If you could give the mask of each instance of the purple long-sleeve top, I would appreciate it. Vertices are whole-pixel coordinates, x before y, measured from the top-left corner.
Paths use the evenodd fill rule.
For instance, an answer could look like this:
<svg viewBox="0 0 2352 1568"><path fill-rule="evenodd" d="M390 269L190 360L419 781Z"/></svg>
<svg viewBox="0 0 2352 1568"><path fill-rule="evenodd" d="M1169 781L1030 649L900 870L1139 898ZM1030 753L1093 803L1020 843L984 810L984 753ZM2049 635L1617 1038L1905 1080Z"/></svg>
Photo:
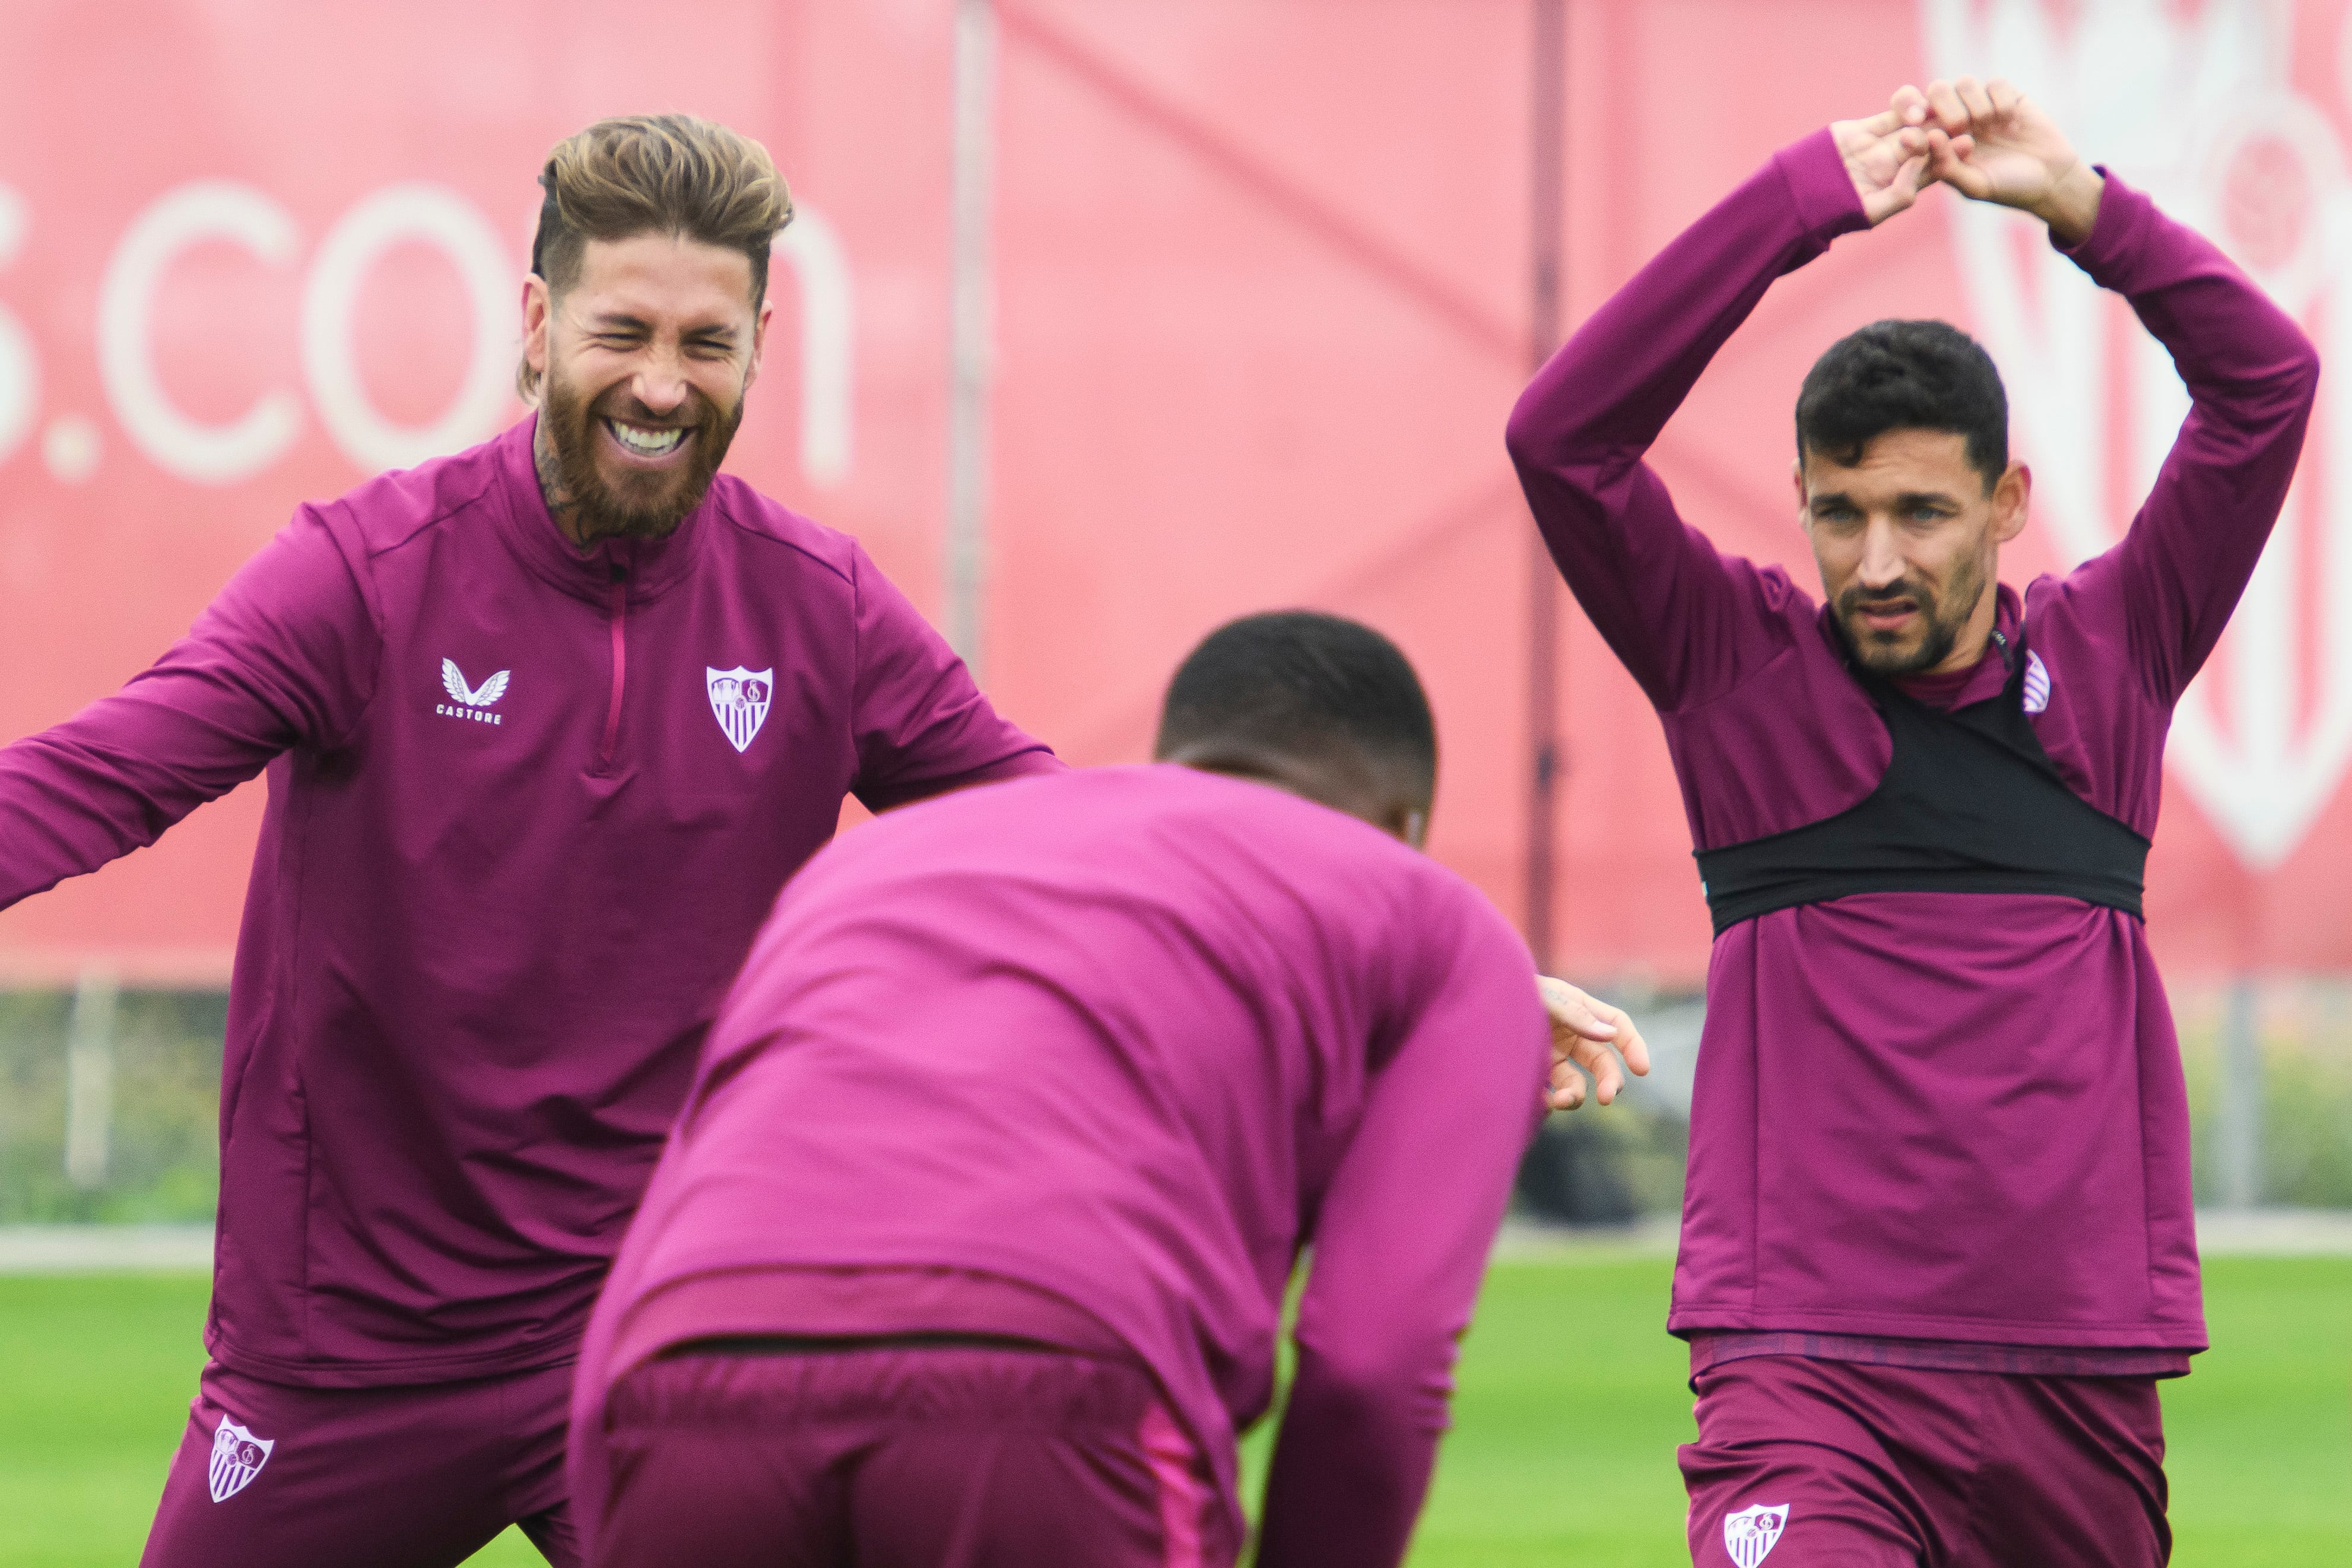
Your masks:
<svg viewBox="0 0 2352 1568"><path fill-rule="evenodd" d="M1267 1408L1286 1286L1304 1245L1314 1248L1295 1330L1298 1354L1262 1521L1260 1563L1377 1568L1401 1560L1444 1424L1454 1351L1538 1107L1549 1038L1524 942L1466 882L1366 823L1263 785L1160 764L1024 780L927 804L862 827L820 855L787 889L722 1009L678 1125L592 1325L575 1388L572 1466L576 1520L593 1532L608 1484L600 1412L609 1384L662 1345L721 1332L1013 1331L1090 1351L1087 1321L1153 1373L1221 1484L1226 1525L1238 1541L1234 1435ZM814 1269L888 1270L862 1325L805 1282ZM700 1292L649 1335L632 1322L701 1283L750 1277L753 1289Z"/></svg>
<svg viewBox="0 0 2352 1568"><path fill-rule="evenodd" d="M208 1348L225 1364L271 1380L329 1385L427 1382L567 1361L679 1101L714 1007L784 879L832 836L845 793L878 808L967 782L1060 766L1046 751L992 712L952 653L850 539L798 517L726 474L667 542L607 543L583 556L561 537L532 473L530 419L489 443L301 509L153 668L68 721L0 750L0 907L145 845L193 808L268 767L269 795L234 963L221 1111L222 1183Z"/></svg>
<svg viewBox="0 0 2352 1568"><path fill-rule="evenodd" d="M1759 1331L2005 1346L2200 1348L2205 1344L2190 1200L2188 1116L2174 1028L2140 920L2052 894L1877 892L1779 910L1727 928L1714 943L1694 1105L1688 1183L1669 1328L1677 1333ZM1889 764L1890 735L1844 659L1827 611L1782 571L1721 553L1682 519L1643 455L1708 363L1772 283L1866 221L1827 132L1791 145L1670 245L1578 331L1519 400L1507 438L1545 541L1580 603L1659 711L1698 849L1751 840L1833 816L1868 796ZM2162 751L2172 708L2220 636L2284 501L2315 395L2317 358L2303 333L2210 245L2109 174L2094 231L2067 253L2100 285L2120 292L2176 361L2194 406L2126 538L2071 573L1999 591L1999 627L2047 669L2049 700L2030 722L2069 787L2145 837L2157 825ZM1918 683L1922 699L1958 706L1999 693L2004 664L1993 650L1961 683Z"/></svg>

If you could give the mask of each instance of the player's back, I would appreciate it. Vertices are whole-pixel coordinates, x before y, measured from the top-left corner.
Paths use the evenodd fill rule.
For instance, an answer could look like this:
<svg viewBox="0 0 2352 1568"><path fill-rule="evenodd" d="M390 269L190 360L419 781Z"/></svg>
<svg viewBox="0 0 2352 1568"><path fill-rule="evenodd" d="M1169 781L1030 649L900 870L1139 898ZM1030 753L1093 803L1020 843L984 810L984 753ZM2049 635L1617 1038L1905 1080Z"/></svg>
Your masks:
<svg viewBox="0 0 2352 1568"><path fill-rule="evenodd" d="M1151 1366L1212 1449L1267 1401L1282 1290L1384 1060L1441 1010L1447 1038L1421 1049L1460 1054L1473 1164L1513 1163L1536 1114L1545 1039L1526 949L1492 908L1463 881L1368 824L1265 786L1172 766L1094 770L981 789L886 816L826 851L786 890L721 1014L688 1106L607 1297L611 1318L675 1282L719 1271L782 1266L950 1268L1016 1280L1083 1308ZM1462 1215L1442 1195L1424 1212L1385 1216L1395 1232L1480 1228L1465 1244L1482 1255L1496 1214ZM1426 1138L1463 1135L1466 1123L1440 1110Z"/></svg>

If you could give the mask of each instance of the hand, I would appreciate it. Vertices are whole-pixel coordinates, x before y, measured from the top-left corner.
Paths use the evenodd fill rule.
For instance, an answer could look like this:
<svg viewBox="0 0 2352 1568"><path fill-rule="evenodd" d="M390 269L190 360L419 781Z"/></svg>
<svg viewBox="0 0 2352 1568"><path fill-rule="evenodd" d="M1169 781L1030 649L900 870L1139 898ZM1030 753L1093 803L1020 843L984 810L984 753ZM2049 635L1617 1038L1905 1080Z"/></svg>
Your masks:
<svg viewBox="0 0 2352 1568"><path fill-rule="evenodd" d="M1830 130L1870 223L1874 226L1910 206L1929 180L1927 157L1929 143L1924 111L1907 120L1904 114L1905 92L1918 98L1916 89L1906 88L1898 92L1888 110L1870 118L1832 122Z"/></svg>
<svg viewBox="0 0 2352 1568"><path fill-rule="evenodd" d="M1595 999L1576 987L1551 976L1538 976L1538 985L1551 1025L1553 1062L1544 1100L1549 1110L1574 1110L1584 1102L1586 1089L1579 1066L1592 1075L1598 1103L1609 1106L1622 1090L1625 1080L1619 1060L1636 1076L1646 1075L1651 1066L1646 1045L1630 1017L1623 1011Z"/></svg>
<svg viewBox="0 0 2352 1568"><path fill-rule="evenodd" d="M1984 84L1965 76L1954 81L1935 81L1923 94L1908 86L1896 93L1893 109L1906 124L1923 128L1927 135L1930 179L1948 184L1967 197L2021 208L2042 218L2063 243L2076 244L2087 237L2095 222L2104 178L2084 162L2049 115L2011 84L2000 79Z"/></svg>

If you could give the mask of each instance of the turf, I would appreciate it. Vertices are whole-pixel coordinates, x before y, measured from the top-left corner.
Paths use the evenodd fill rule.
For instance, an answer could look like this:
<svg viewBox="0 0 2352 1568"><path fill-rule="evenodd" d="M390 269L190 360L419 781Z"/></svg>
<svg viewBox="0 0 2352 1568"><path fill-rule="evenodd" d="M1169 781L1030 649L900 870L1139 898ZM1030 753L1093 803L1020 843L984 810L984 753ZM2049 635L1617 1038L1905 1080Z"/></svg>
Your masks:
<svg viewBox="0 0 2352 1568"><path fill-rule="evenodd" d="M1581 1568L1683 1564L1681 1491L1672 1451L1691 1431L1677 1347L1659 1331L1667 1272L1662 1260L1575 1257L1502 1264L1493 1271L1461 1370L1461 1400L1412 1561L1416 1568L1496 1568L1574 1562ZM179 1274L0 1279L0 1562L15 1568L69 1568L134 1562L194 1386L205 1282ZM2206 1289L2215 1346L2190 1378L2166 1385L2179 1562L2195 1568L2284 1568L2352 1561L2352 1259L2221 1259L2209 1264ZM474 1560L486 1568L520 1568L540 1560L512 1531Z"/></svg>

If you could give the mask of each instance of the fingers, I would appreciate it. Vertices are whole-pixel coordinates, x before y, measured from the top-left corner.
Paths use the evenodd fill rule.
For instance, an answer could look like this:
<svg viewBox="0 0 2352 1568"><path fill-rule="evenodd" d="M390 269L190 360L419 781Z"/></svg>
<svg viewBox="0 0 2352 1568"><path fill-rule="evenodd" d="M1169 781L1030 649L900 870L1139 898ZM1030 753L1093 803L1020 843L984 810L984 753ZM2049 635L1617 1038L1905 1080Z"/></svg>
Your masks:
<svg viewBox="0 0 2352 1568"><path fill-rule="evenodd" d="M1538 989L1557 1037L1564 1030L1583 1037L1600 1040L1614 1038L1622 1013L1598 1002L1580 989L1565 982L1550 976L1538 976Z"/></svg>
<svg viewBox="0 0 2352 1568"><path fill-rule="evenodd" d="M1996 113L2006 115L2024 101L2025 94L2005 79L1996 79L1986 84L1986 91Z"/></svg>
<svg viewBox="0 0 2352 1568"><path fill-rule="evenodd" d="M1949 81L1938 80L1929 84L1926 93L1929 112L1929 123L1948 134L1956 134L1967 129L1968 121L1967 112L1953 84Z"/></svg>
<svg viewBox="0 0 2352 1568"><path fill-rule="evenodd" d="M1955 91L1969 114L1970 126L1989 125L1996 117L1997 110L1985 88L1974 79L1964 77L1954 84Z"/></svg>
<svg viewBox="0 0 2352 1568"><path fill-rule="evenodd" d="M1990 190L1990 180L1969 161L1976 144L1972 135L1948 136L1940 128L1929 131L1925 179L1948 184L1967 196L1980 197Z"/></svg>
<svg viewBox="0 0 2352 1568"><path fill-rule="evenodd" d="M1886 128L1890 131L1898 126L1918 126L1924 124L1929 112L1927 97L1916 86L1906 84L1896 89L1891 97L1888 114L1894 117L1894 123Z"/></svg>
<svg viewBox="0 0 2352 1568"><path fill-rule="evenodd" d="M1627 1072L1642 1077L1651 1069L1649 1048L1631 1016L1622 1009L1591 996L1572 984L1550 976L1538 976L1538 986L1553 1031L1551 1068L1544 1103L1553 1110L1574 1110L1587 1100L1587 1074L1591 1080L1591 1096L1603 1106L1612 1103L1624 1088Z"/></svg>
<svg viewBox="0 0 2352 1568"><path fill-rule="evenodd" d="M1586 1094L1585 1080L1573 1063L1563 1058L1554 1061L1544 1102L1549 1109L1559 1110L1573 1110L1581 1106Z"/></svg>

